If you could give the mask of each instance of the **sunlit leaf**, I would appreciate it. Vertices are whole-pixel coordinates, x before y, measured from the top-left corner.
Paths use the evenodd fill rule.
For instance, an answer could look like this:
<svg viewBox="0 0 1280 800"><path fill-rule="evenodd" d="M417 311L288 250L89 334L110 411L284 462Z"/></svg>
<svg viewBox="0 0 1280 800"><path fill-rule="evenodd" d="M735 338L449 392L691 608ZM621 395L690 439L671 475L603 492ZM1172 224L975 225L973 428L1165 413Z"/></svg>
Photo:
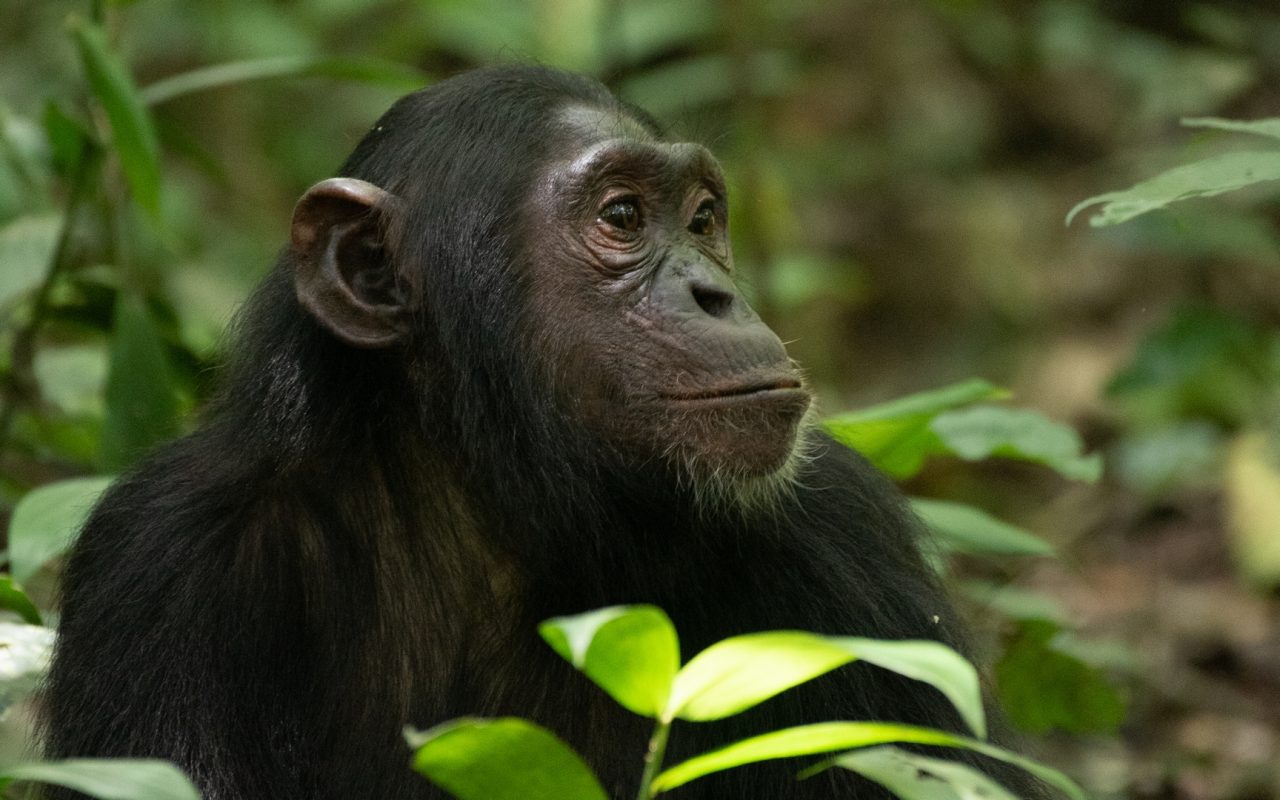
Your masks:
<svg viewBox="0 0 1280 800"><path fill-rule="evenodd" d="M674 678L680 665L679 645L675 629L665 613L654 606L618 606L569 617L562 617L545 621L539 628L541 635L557 652L608 692L619 703L635 713L656 718L666 706Z"/></svg>
<svg viewBox="0 0 1280 800"><path fill-rule="evenodd" d="M897 478L905 478L917 473L928 456L947 452L946 448L929 426L937 415L951 409L963 407L979 401L1001 399L1008 396L1008 392L978 378L934 390L911 395L864 409L835 416L823 421L824 427L840 442L858 451L879 468Z"/></svg>
<svg viewBox="0 0 1280 800"><path fill-rule="evenodd" d="M925 641L888 642L851 637L825 637L798 631L779 631L744 635L722 640L698 654L677 674L664 720L712 721L744 711L784 691L859 659L933 685L955 704L969 725L982 736L986 732L977 677L973 667L960 656L940 643Z"/></svg>
<svg viewBox="0 0 1280 800"><path fill-rule="evenodd" d="M1018 800L1015 796L986 775L974 768L965 764L913 753L894 747L885 746L856 751L833 758L834 765L857 773L881 785L897 796L911 800Z"/></svg>
<svg viewBox="0 0 1280 800"><path fill-rule="evenodd" d="M1206 117L1204 118L1185 118L1180 121L1185 126L1211 128L1234 132L1253 134L1280 140L1280 118L1270 118L1248 121L1234 120Z"/></svg>
<svg viewBox="0 0 1280 800"><path fill-rule="evenodd" d="M117 470L127 466L146 450L178 432L179 408L176 383L163 340L149 313L141 301L122 291L115 306L115 319L110 346L110 367L106 388L106 413L102 436L102 461L109 469Z"/></svg>
<svg viewBox="0 0 1280 800"><path fill-rule="evenodd" d="M935 533L944 546L953 551L972 554L1021 555L1052 555L1054 548L1028 531L1003 521L975 507L966 504L913 497L910 502L913 509Z"/></svg>
<svg viewBox="0 0 1280 800"><path fill-rule="evenodd" d="M154 216L159 214L160 193L159 144L152 122L126 69L109 49L103 30L87 20L77 20L72 28L89 85L108 118L113 134L113 144L126 179L139 205Z"/></svg>
<svg viewBox="0 0 1280 800"><path fill-rule="evenodd" d="M1091 197L1076 205L1067 215L1067 225L1083 209L1101 203L1105 204L1100 212L1090 218L1090 225L1095 227L1118 224L1150 211L1163 208L1174 202L1191 198L1214 196L1266 181L1280 180L1280 150L1236 152L1219 155L1171 169L1126 190L1106 193Z"/></svg>
<svg viewBox="0 0 1280 800"><path fill-rule="evenodd" d="M10 753L4 748L8 744L5 734L9 732L5 727L6 717L11 720L13 715L4 714L8 708L30 696L38 687L46 675L53 650L55 632L51 629L38 625L0 620L0 759L8 755L10 761L18 761L30 753Z"/></svg>
<svg viewBox="0 0 1280 800"><path fill-rule="evenodd" d="M184 774L170 763L156 760L100 760L79 759L72 760L15 764L2 769L0 773L7 779L33 781L63 786L103 800L199 800L199 794Z"/></svg>
<svg viewBox="0 0 1280 800"><path fill-rule="evenodd" d="M415 750L413 769L461 800L607 800L607 795L580 756L550 732L528 721L516 718L484 719L471 718L452 721L423 732L410 732L405 736Z"/></svg>
<svg viewBox="0 0 1280 800"><path fill-rule="evenodd" d="M41 614L22 588L15 581L12 576L0 574L0 609L10 611L16 614L30 625L42 625Z"/></svg>
<svg viewBox="0 0 1280 800"><path fill-rule="evenodd" d="M1099 454L1083 455L1083 442L1073 428L1053 422L1034 411L983 405L940 414L929 423L930 428L952 453L966 460L975 461L995 456L1024 460L1045 465L1072 479L1093 482L1101 476L1102 462Z"/></svg>
<svg viewBox="0 0 1280 800"><path fill-rule="evenodd" d="M307 76L320 76L392 86L406 91L422 87L426 76L411 67L375 59L363 59L299 56L284 56L244 60L208 66L175 75L152 83L140 91L140 98L146 105L157 105L187 94L249 82L276 78Z"/></svg>
<svg viewBox="0 0 1280 800"><path fill-rule="evenodd" d="M92 507L112 479L104 476L66 480L49 484L34 489L23 496L14 509L9 526L9 555L12 574L17 581L25 581L50 559L62 553L83 524Z"/></svg>
<svg viewBox="0 0 1280 800"><path fill-rule="evenodd" d="M0 309L21 295L31 291L40 284L48 270L57 241L62 222L61 215L51 214L21 217L0 228Z"/></svg>

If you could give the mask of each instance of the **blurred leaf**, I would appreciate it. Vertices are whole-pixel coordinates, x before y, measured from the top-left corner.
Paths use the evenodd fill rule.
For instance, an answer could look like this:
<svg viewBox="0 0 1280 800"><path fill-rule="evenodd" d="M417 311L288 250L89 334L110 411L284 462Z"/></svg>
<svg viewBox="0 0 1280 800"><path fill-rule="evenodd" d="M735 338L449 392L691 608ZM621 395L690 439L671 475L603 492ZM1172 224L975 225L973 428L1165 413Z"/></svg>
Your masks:
<svg viewBox="0 0 1280 800"><path fill-rule="evenodd" d="M108 355L106 346L100 343L59 347L46 346L37 351L34 361L34 371L43 398L63 413L72 416L100 416L103 412L103 394L108 368Z"/></svg>
<svg viewBox="0 0 1280 800"><path fill-rule="evenodd" d="M12 576L0 574L0 608L15 613L27 623L31 625L42 625L42 620L39 611L21 587L15 581Z"/></svg>
<svg viewBox="0 0 1280 800"><path fill-rule="evenodd" d="M18 217L0 230L0 308L19 296L36 288L42 281L50 266L62 223L61 215L52 214L48 215Z"/></svg>
<svg viewBox="0 0 1280 800"><path fill-rule="evenodd" d="M742 635L719 641L697 655L677 674L664 720L679 719L702 721L719 719L739 713L789 689L858 659L935 686L955 705L969 726L980 735L985 735L985 722L976 672L963 657L941 644L929 641L881 641L850 637L825 637L799 631L779 631Z"/></svg>
<svg viewBox="0 0 1280 800"><path fill-rule="evenodd" d="M733 90L733 67L729 57L721 53L694 55L643 71L625 80L619 90L619 95L662 119L730 100ZM750 62L752 87L756 96L767 97L782 94L795 82L798 70L792 54L777 51L755 52Z"/></svg>
<svg viewBox="0 0 1280 800"><path fill-rule="evenodd" d="M809 253L789 252L778 255L769 274L769 297L781 310L793 310L814 300L854 305L867 295L866 279L862 271L854 264L837 263Z"/></svg>
<svg viewBox="0 0 1280 800"><path fill-rule="evenodd" d="M1202 127L1257 135L1280 140L1280 118L1272 118L1250 121L1244 121L1205 117L1206 118L1185 118L1181 120L1182 124L1189 127Z"/></svg>
<svg viewBox="0 0 1280 800"><path fill-rule="evenodd" d="M83 524L96 501L113 479L104 475L66 480L44 485L32 490L22 497L14 509L10 522L8 536L11 571L16 580L25 581L50 559L62 553Z"/></svg>
<svg viewBox="0 0 1280 800"><path fill-rule="evenodd" d="M1125 190L1097 195L1080 202L1068 214L1066 220L1068 225L1081 210L1099 203L1105 204L1102 210L1090 218L1090 225L1095 227L1118 224L1150 211L1162 208L1174 202L1190 198L1214 196L1266 181L1280 180L1280 151L1255 151L1224 154L1174 168Z"/></svg>
<svg viewBox="0 0 1280 800"><path fill-rule="evenodd" d="M680 655L677 634L670 620L662 610L652 606L617 606L570 617L555 618L542 623L539 630L544 639L562 656L603 688L624 707L640 715L655 718L661 714L670 696L673 680L680 666Z"/></svg>
<svg viewBox="0 0 1280 800"><path fill-rule="evenodd" d="M642 0L616 4L613 9L618 18L612 23L621 53L608 53L616 61L627 64L641 64L665 53L691 46L716 31L717 15L715 6L708 0Z"/></svg>
<svg viewBox="0 0 1280 800"><path fill-rule="evenodd" d="M106 114L112 128L114 149L119 157L123 172L137 202L154 217L160 214L159 145L151 120L127 71L110 50L102 29L87 21L78 19L72 27L90 87Z"/></svg>
<svg viewBox="0 0 1280 800"><path fill-rule="evenodd" d="M1239 436L1230 446L1224 478L1228 526L1235 561L1242 576L1260 588L1280 587L1280 462L1274 442L1265 432L1253 431Z"/></svg>
<svg viewBox="0 0 1280 800"><path fill-rule="evenodd" d="M92 138L89 129L80 121L63 109L58 100L52 98L46 102L42 122L48 140L54 167L63 176L71 174L83 154L85 143Z"/></svg>
<svg viewBox="0 0 1280 800"><path fill-rule="evenodd" d="M607 800L607 795L580 756L550 732L525 720L515 718L485 719L468 718L452 721L423 732L410 732L405 735L415 752L412 768L461 800Z"/></svg>
<svg viewBox="0 0 1280 800"><path fill-rule="evenodd" d="M1202 421L1193 421L1150 430L1131 429L1114 445L1108 457L1108 467L1112 475L1125 485L1152 497L1160 497L1181 488L1216 488L1221 474L1220 453L1224 433L1216 426Z"/></svg>
<svg viewBox="0 0 1280 800"><path fill-rule="evenodd" d="M953 551L971 554L1021 555L1053 555L1053 548L1041 539L1023 529L1000 520L982 510L966 504L913 497L910 501L913 509L937 535L943 545Z"/></svg>
<svg viewBox="0 0 1280 800"><path fill-rule="evenodd" d="M440 45L477 63L492 63L511 58L532 57L536 49L536 22L533 15L534 8L532 4L506 2L506 0L438 0L424 7L424 11L429 17L429 29Z"/></svg>
<svg viewBox="0 0 1280 800"><path fill-rule="evenodd" d="M856 751L836 757L832 762L837 766L857 773L879 784L898 796L912 800L1019 800L985 774L966 764L930 757L889 746Z"/></svg>
<svg viewBox="0 0 1280 800"><path fill-rule="evenodd" d="M1075 733L1113 732L1125 718L1124 701L1099 670L1055 646L1054 640L1060 630L1055 623L1038 620L1021 622L1018 634L1010 643L995 668L998 696L1010 720L1021 729L1030 733L1043 734L1056 728Z"/></svg>
<svg viewBox="0 0 1280 800"><path fill-rule="evenodd" d="M319 76L392 86L407 91L423 87L426 77L417 70L407 66L375 59L316 57L291 57L287 56L244 60L210 66L182 73L154 82L141 90L139 96L146 105L152 106L167 102L177 97L196 92L254 81L287 77Z"/></svg>
<svg viewBox="0 0 1280 800"><path fill-rule="evenodd" d="M1102 462L1099 454L1082 455L1083 443L1074 429L1051 421L1034 411L990 406L979 406L941 413L928 426L952 453L966 460L975 461L995 456L1031 461L1051 468L1070 479L1095 482L1101 477Z"/></svg>
<svg viewBox="0 0 1280 800"><path fill-rule="evenodd" d="M182 772L168 762L153 760L112 759L106 760L77 759L61 761L20 763L0 769L0 775L10 780L34 781L67 787L103 800L199 800L199 793Z"/></svg>
<svg viewBox="0 0 1280 800"><path fill-rule="evenodd" d="M145 306L127 292L121 291L116 302L114 328L110 345L110 367L106 389L106 416L103 429L102 458L108 469L117 470L129 465L144 451L176 434L178 430L179 407L176 384L160 333Z"/></svg>
<svg viewBox="0 0 1280 800"><path fill-rule="evenodd" d="M824 427L840 442L858 451L879 468L897 478L905 478L917 473L929 455L945 452L942 442L929 426L937 415L949 409L965 406L978 401L1005 398L1009 393L978 378L934 390L915 394L864 409L835 416L824 421Z"/></svg>
<svg viewBox="0 0 1280 800"><path fill-rule="evenodd" d="M14 716L5 713L11 706L26 699L39 687L47 672L55 640L55 630L38 625L0 621L0 758L10 753L3 752L5 735L16 732L3 724ZM11 761L30 756L29 748L24 748L24 752L18 753Z"/></svg>
<svg viewBox="0 0 1280 800"><path fill-rule="evenodd" d="M1013 620L1044 620L1061 624L1067 617L1060 604L1053 598L1034 592L1007 585L999 585L985 581L969 580L961 583L961 589L964 595L981 605Z"/></svg>

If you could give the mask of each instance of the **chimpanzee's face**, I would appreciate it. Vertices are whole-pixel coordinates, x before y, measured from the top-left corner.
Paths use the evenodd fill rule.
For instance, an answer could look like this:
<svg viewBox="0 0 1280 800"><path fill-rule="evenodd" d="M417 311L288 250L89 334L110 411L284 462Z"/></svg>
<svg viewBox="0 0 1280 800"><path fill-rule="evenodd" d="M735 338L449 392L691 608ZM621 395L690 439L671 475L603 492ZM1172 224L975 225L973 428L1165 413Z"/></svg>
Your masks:
<svg viewBox="0 0 1280 800"><path fill-rule="evenodd" d="M541 177L526 208L524 263L533 269L531 323L538 336L536 358L568 413L623 454L641 464L659 459L695 481L707 478L752 479L785 474L795 460L799 427L811 399L778 337L760 319L736 290L728 232L728 209L724 178L714 157L698 144L660 142L635 120L617 113L572 105L560 114L566 144Z"/></svg>

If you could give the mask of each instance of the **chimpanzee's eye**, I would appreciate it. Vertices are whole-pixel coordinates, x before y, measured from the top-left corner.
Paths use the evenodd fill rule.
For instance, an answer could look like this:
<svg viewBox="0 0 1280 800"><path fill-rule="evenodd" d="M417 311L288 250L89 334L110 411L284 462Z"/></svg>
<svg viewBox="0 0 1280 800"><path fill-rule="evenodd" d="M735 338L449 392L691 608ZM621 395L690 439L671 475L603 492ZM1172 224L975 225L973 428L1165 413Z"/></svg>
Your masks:
<svg viewBox="0 0 1280 800"><path fill-rule="evenodd" d="M599 219L612 227L629 232L637 231L641 226L641 217L638 205L631 199L624 199L610 204L600 212Z"/></svg>
<svg viewBox="0 0 1280 800"><path fill-rule="evenodd" d="M690 224L687 229L693 233L699 235L710 235L714 233L716 228L716 221L714 208L710 201L706 201L697 210L693 216Z"/></svg>

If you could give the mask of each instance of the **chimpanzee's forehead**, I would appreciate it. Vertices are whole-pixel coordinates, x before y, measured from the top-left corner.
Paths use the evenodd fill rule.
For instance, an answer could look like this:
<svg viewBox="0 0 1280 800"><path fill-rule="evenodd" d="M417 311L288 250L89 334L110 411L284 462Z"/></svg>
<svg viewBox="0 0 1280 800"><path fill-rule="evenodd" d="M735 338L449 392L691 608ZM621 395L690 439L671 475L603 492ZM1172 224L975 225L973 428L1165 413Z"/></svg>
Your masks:
<svg viewBox="0 0 1280 800"><path fill-rule="evenodd" d="M657 142L656 138L651 131L621 108L603 108L576 104L567 106L559 112L559 122L570 132L576 135L582 144L589 145L606 140L633 140L645 142Z"/></svg>

